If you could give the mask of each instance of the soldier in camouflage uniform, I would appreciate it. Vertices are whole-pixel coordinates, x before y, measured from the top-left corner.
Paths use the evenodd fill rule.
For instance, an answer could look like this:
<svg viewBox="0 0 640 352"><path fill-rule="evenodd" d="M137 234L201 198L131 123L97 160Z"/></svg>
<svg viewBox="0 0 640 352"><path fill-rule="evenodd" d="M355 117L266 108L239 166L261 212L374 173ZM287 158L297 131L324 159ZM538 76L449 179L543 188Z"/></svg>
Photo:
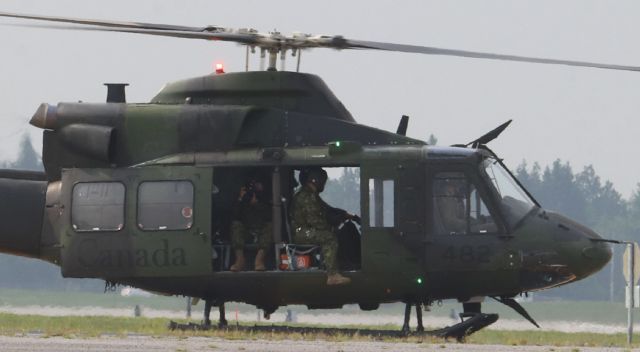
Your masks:
<svg viewBox="0 0 640 352"><path fill-rule="evenodd" d="M310 168L301 171L299 178L301 184L301 188L294 197L292 207L292 222L294 230L294 242L298 244L313 244L321 246L328 277L327 278L327 285L337 285L350 283L352 279L342 276L338 271L338 264L337 260L338 246L335 230L340 223L356 217L343 210L330 207L320 198L319 193L323 191L327 178L326 172L320 168Z"/></svg>
<svg viewBox="0 0 640 352"><path fill-rule="evenodd" d="M244 247L246 242L256 242L258 249L255 259L254 270L259 271L265 271L265 265L264 263L266 252L272 244L272 225L271 221L272 213L272 209L266 198L263 181L253 176L247 184L240 189L239 197L234 210L234 219L231 225L231 243L235 253L235 263L231 266L230 270L235 272L243 270L245 261L244 254Z"/></svg>

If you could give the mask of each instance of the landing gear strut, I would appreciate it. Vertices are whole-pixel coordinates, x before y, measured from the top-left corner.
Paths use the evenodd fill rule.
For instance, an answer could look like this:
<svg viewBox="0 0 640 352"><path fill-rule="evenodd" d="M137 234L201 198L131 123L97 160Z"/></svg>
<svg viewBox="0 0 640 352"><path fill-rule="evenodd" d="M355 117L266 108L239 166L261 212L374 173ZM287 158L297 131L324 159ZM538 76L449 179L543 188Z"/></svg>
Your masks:
<svg viewBox="0 0 640 352"><path fill-rule="evenodd" d="M216 303L219 309L219 317L218 326L219 328L226 327L228 324L226 317L225 302L216 302L208 298L205 302L204 315L204 319L203 323L204 327L210 327L211 325L210 315L212 306Z"/></svg>
<svg viewBox="0 0 640 352"><path fill-rule="evenodd" d="M417 328L416 329L417 332L424 332L425 330L423 325L422 316L422 304L418 303L417 302L416 306Z"/></svg>
<svg viewBox="0 0 640 352"><path fill-rule="evenodd" d="M405 307L404 318L404 322L401 331L402 335L408 335L411 331L409 323L410 321L411 310L414 304L414 303L406 303ZM417 321L417 325L416 332L425 332L422 319L422 303L415 303Z"/></svg>
<svg viewBox="0 0 640 352"><path fill-rule="evenodd" d="M499 315L481 313L481 303L463 303L464 312L459 314L461 322L438 330L425 331L423 324L422 313L423 303L405 302L404 322L401 331L386 331L359 329L323 328L283 326L263 326L257 325L250 327L238 325L230 329L250 331L257 331L308 332L324 332L330 334L338 333L377 336L395 336L426 335L448 338L454 337L459 341L463 341L465 337L497 321ZM211 324L210 315L212 306L219 306L219 321L216 328L229 329L225 314L225 308L224 301L205 300L204 319L202 324L180 324L172 321L169 325L170 330L208 330L214 328ZM411 310L416 307L417 326L415 332L411 332L410 323ZM505 304L518 308L517 312L524 310L517 302L501 297L496 299ZM269 317L278 307L257 307L263 309L265 318Z"/></svg>

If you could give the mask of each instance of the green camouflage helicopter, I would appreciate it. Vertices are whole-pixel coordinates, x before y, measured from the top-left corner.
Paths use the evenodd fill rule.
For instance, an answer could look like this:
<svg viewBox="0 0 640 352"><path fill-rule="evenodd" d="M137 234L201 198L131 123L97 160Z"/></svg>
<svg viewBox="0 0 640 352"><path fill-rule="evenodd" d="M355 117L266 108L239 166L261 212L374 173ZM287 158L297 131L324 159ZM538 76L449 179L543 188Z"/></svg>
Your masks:
<svg viewBox="0 0 640 352"><path fill-rule="evenodd" d="M312 309L340 308L346 304L358 304L362 310L376 310L381 303L405 302L404 333L408 333L411 310L415 305L419 332L423 332L421 309L443 299L457 299L464 307L460 323L431 333L461 338L498 320L498 315L481 313L481 302L487 296L507 305L537 326L534 320L514 298L527 292L551 288L586 278L606 265L612 254L608 244L592 230L557 213L545 210L486 145L503 131L511 121L467 144L439 147L405 136L409 117L403 116L395 134L359 124L318 76L298 72L302 50L316 48L377 50L638 71L636 67L496 54L347 39L341 36L287 35L213 26L193 27L0 13L4 17L58 22L68 24L43 26L66 29L119 32L241 43L246 46L246 58L257 50L267 70L227 73L219 66L215 74L169 83L148 103L126 103L123 84L109 84L107 103L42 104L30 120L32 125L43 130L43 173L0 170L0 252L41 259L60 266L63 277L104 279L108 283L129 285L164 294L190 296L206 301L204 325L209 327L211 306L220 307L220 326L226 325L224 302L236 301L256 305L268 316L281 306L296 304ZM296 174L310 167L350 168L359 175L359 191L344 195L360 202L361 227L346 221L350 236L338 237L341 273L352 280L348 285L328 285L319 246L295 244L288 211L297 185ZM271 214L273 247L267 252L266 270L229 271L235 255L230 249L229 225L238 191L256 171L266 176ZM288 52L298 58L296 73L276 68L279 57L282 63ZM249 257L256 245L248 242L245 247Z"/></svg>

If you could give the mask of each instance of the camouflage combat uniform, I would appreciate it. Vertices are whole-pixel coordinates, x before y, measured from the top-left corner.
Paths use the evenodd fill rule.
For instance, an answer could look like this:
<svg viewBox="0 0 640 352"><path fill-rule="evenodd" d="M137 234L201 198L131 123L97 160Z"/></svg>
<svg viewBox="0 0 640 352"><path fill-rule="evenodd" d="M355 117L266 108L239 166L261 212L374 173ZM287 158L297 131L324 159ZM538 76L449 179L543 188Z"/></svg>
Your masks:
<svg viewBox="0 0 640 352"><path fill-rule="evenodd" d="M259 249L268 250L272 243L272 225L271 220L272 214L270 205L260 201L253 205L246 202L239 202L235 211L236 215L234 220L231 225L231 243L234 250L243 249L247 242L255 242Z"/></svg>
<svg viewBox="0 0 640 352"><path fill-rule="evenodd" d="M338 249L337 239L332 226L329 222L329 216L336 210L330 207L321 199L319 195L308 186L303 186L301 190L294 196L292 207L292 221L294 232L294 243L299 244L313 244L321 246L325 265L328 273L334 273L338 271L337 255Z"/></svg>

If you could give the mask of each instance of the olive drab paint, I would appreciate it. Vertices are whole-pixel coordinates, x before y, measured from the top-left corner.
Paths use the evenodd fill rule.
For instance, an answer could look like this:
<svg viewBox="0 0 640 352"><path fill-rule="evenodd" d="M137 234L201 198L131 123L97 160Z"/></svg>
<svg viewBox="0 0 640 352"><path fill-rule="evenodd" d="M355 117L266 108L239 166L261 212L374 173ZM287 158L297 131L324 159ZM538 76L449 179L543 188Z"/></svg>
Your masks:
<svg viewBox="0 0 640 352"><path fill-rule="evenodd" d="M516 295L566 284L588 277L605 266L612 256L608 241L581 224L543 208L487 146L512 122L508 121L471 142L450 147L429 146L425 142L407 137L408 117L403 115L396 134L359 124L318 76L276 69L279 54L283 63L287 53L297 54L298 64L303 50L317 48L375 50L640 72L640 67L500 54L350 39L339 35L285 34L214 26L198 27L32 15L0 12L2 17L75 24L73 28L239 43L246 46L247 66L250 52L258 52L267 62L267 71L228 73L218 68L215 74L167 84L148 104L126 103L123 88L112 87L106 103L40 104L30 123L43 131L42 159L46 172L34 174L0 170L0 194L12 207L0 207L0 251L47 260L61 267L63 276L100 278L157 292L203 298L209 306L235 300L258 306L267 316L283 305L303 304L310 308L339 308L346 304L358 304L364 310L376 309L381 302L406 302L404 332L408 332L411 306L429 305L440 299L457 299L471 318L445 330L460 338L498 320L496 315L480 313L480 303L486 295L510 307L538 327L538 323L513 299ZM295 174L307 167L350 167L359 169L360 231L349 222L342 227L347 259L360 258L342 271L351 283L333 287L312 247L304 254L318 262L313 270L278 270L282 255L290 262L296 253L280 253L292 247L288 208L296 185ZM244 177L257 169L270 172L273 251L264 271L229 272L228 222L232 219L231 208Z"/></svg>
<svg viewBox="0 0 640 352"><path fill-rule="evenodd" d="M144 268L148 267L163 268L171 266L176 267L187 266L187 261L185 249L179 247L171 248L167 239L162 240L162 247L157 249L149 248L130 249L126 248L99 248L97 240L91 239L81 239L78 245L78 261L82 266L96 270L109 269L119 269L126 270L132 268Z"/></svg>
<svg viewBox="0 0 640 352"><path fill-rule="evenodd" d="M62 237L61 264L63 275L69 277L147 277L207 275L211 273L211 206L212 172L211 168L199 168L190 166L172 167L154 167L137 168L104 169L75 169L63 170L61 187L63 209L72 209L73 203L72 188L78 184L93 182L121 182L126 188L123 210L125 220L121 230L78 232L72 228L70 212L66 210L60 212ZM138 204L134 200L138 198L140 185L146 182L157 182L161 180L189 180L198 192L194 192L192 208L187 213L188 218L194 222L188 228L151 231L143 229L139 221L139 213Z"/></svg>
<svg viewBox="0 0 640 352"><path fill-rule="evenodd" d="M40 106L31 123L44 129L43 162L47 171L38 182L0 177L1 193L21 181L29 190L24 201L38 202L44 210L41 229L12 218L3 225L24 234L24 242L0 240L3 251L42 258L60 266L64 277L89 277L124 283L157 292L225 301L243 301L270 312L286 304L304 304L311 308L339 308L346 304L358 304L364 309L375 309L380 303L401 301L428 304L440 299L457 299L463 302L479 296L512 297L523 292L553 287L585 278L600 269L610 259L610 250L593 231L560 215L544 210L527 195L529 209L514 223L502 197L484 170L486 159L508 174L498 157L482 146L476 148L428 146L422 141L358 124L317 75L288 72L248 72L199 77L167 85L149 104L113 103L96 104L70 103ZM273 238L290 239L287 208L293 194L295 171L310 166L359 168L361 223L359 242L360 262L350 270L342 273L353 281L340 287L327 286L325 270L278 270L282 243L276 243L267 258L270 270L231 272L224 266L229 244L220 233L244 176L254 168L269 172L272 183ZM454 173L462 175L474 191L474 206L469 194L459 200L466 203L467 232L452 234L439 231L436 178ZM193 187L192 203L178 204L156 200L145 211L158 215L161 226L149 229L140 223L141 185L146 182L189 182ZM74 186L84 183L102 185L117 182L125 188L122 199L113 200L114 194L76 204L85 207L87 219L73 219ZM91 152L83 150L74 136L81 135L92 142ZM102 229L73 223L83 220L110 225ZM477 219L478 228L470 232L469 218ZM162 223L182 225L176 229Z"/></svg>
<svg viewBox="0 0 640 352"><path fill-rule="evenodd" d="M200 297L214 296L226 300L238 300L268 308L303 301L310 306L319 307L358 303L368 304L397 301L410 297L417 301L490 295L508 295L567 283L590 274L607 261L606 253L591 267L581 262L584 256L571 254L574 247L600 253L601 245L591 244L583 228L553 213L533 209L524 222L513 227L508 224L491 185L478 171L480 161L493 154L482 149L430 147L421 141L357 124L317 76L287 72L247 72L203 77L169 84L148 104L108 103L104 104L62 103L53 108L39 109L32 120L35 125L46 126L43 158L49 182L61 181L61 186L47 193L47 208L58 210L46 213L42 237L59 239L39 249L69 277L125 278L128 282L156 291ZM350 274L354 282L346 289L334 290L325 286L322 272L292 273L273 270L260 274L249 272L233 274L213 267L212 225L221 204L214 204L215 175L220 172L224 179L233 178L234 171L255 167L278 169L285 196L292 186L287 179L295 169L312 165L327 167L356 166L360 171L360 202L362 213L361 259L359 269ZM438 173L458 172L468 176L495 220L495 233L444 235L434 232L433 178ZM194 185L194 204L185 213L194 219L189 229L145 231L138 224L138 191L141 183L185 179ZM123 203L124 223L121 230L85 232L74 231L71 220L73 186L85 182L120 182L126 189ZM107 160L90 157L69 140L73 134L61 133L72 128L102 135L110 129L113 138L102 139ZM263 288L259 292L251 288L256 284ZM381 215L378 223L367 221ZM284 210L275 207L276 215Z"/></svg>

